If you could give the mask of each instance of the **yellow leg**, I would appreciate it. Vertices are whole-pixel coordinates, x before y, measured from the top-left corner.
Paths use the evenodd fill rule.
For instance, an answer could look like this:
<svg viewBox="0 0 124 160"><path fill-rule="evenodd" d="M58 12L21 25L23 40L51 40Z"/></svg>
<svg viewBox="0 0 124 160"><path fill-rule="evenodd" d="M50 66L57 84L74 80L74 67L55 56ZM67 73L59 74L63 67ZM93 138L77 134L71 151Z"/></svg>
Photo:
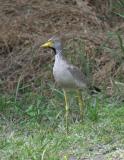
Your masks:
<svg viewBox="0 0 124 160"><path fill-rule="evenodd" d="M65 90L63 88L65 102L65 107L66 113L65 114L66 128L66 133L68 133L68 119L69 107L67 98L67 94Z"/></svg>
<svg viewBox="0 0 124 160"><path fill-rule="evenodd" d="M80 118L82 122L83 120L83 111L84 105L83 104L82 95L80 91L78 89L77 91L78 102L80 109Z"/></svg>

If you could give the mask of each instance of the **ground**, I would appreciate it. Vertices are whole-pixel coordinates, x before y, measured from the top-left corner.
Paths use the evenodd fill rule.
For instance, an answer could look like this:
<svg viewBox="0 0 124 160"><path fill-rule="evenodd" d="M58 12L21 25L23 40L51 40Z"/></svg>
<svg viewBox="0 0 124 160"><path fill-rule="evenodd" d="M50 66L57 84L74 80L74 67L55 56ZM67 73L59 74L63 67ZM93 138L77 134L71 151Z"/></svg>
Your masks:
<svg viewBox="0 0 124 160"><path fill-rule="evenodd" d="M67 160L91 160L101 160L105 159L110 160L119 160L124 159L124 122L123 118L124 114L124 82L124 49L123 40L124 36L123 7L118 7L123 4L121 0L117 1L100 0L74 0L70 1L66 0L1 0L0 3L0 88L0 156L2 160L40 159L44 160L56 160L60 159ZM82 69L89 78L92 83L100 88L102 92L95 96L83 95L85 102L85 115L83 124L79 122L79 112L74 93L68 93L70 97L69 135L65 135L64 111L63 94L60 88L55 86L52 74L53 54L48 50L44 50L39 46L54 34L61 38L63 45L63 51L65 56L70 61Z"/></svg>
<svg viewBox="0 0 124 160"><path fill-rule="evenodd" d="M118 106L104 101L96 104L95 108L93 108L92 103L88 101L89 107L88 111L85 111L85 118L83 123L80 122L71 118L69 122L69 131L68 135L66 135L64 119L64 112L62 112L62 106L60 106L61 110L59 109L59 105L56 105L57 101L61 105L60 100L59 100L56 95L55 99L49 99L49 103L45 106L46 110L40 108L44 107L43 102L37 100L34 104L34 109L39 107L35 103L40 103L39 108L43 112L36 113L35 111L28 108L22 115L22 110L18 106L23 104L16 103L16 107L13 101L9 99L4 102L4 109L8 107L11 108L11 113L14 106L15 108L16 119L11 117L11 121L10 122L8 116L12 116L12 113L7 115L1 113L0 139L0 150L1 160L17 160L26 159L41 160L39 159L48 160L86 160L123 160L124 154L124 109L123 105ZM75 109L79 109L77 105L74 105ZM71 107L70 113L75 111ZM20 109L20 112L16 111L16 109ZM57 99L56 103L53 104L56 99ZM103 100L97 99L98 100L102 101ZM3 103L1 100L1 104ZM39 119L40 117L40 123Z"/></svg>
<svg viewBox="0 0 124 160"><path fill-rule="evenodd" d="M37 87L35 81L39 81L39 79L43 78L45 72L45 79L50 77L48 71L44 70L44 65L49 63L51 58L49 51L45 51L40 48L40 44L44 43L47 39L54 35L59 35L62 39L64 48L68 49L68 56L73 53L75 58L75 48L73 47L73 43L69 44L70 42L74 42L77 40L81 40L80 45L84 47L83 50L85 54L94 59L96 67L93 72L93 77L97 84L102 85L102 82L106 81L106 82L110 83L110 76L117 77L120 72L123 73L124 71L124 67L120 67L120 65L117 65L115 60L113 59L114 55L111 55L111 52L115 52L118 56L119 53L121 59L122 57L117 49L121 46L117 43L117 36L113 34L117 31L123 31L123 21L120 17L113 14L112 9L108 1L100 2L94 1L90 1L74 0L70 2L65 0L64 1L46 0L29 0L20 0L22 1L15 0L11 1L7 0L8 1L1 1L0 10L1 10L0 19L0 52L1 50L0 57L1 61L0 62L0 87L2 91L13 92L17 86L18 80L25 89L27 85L34 89ZM79 61L75 63L79 66ZM72 53L69 53L71 49ZM96 70L97 67L100 70Z"/></svg>

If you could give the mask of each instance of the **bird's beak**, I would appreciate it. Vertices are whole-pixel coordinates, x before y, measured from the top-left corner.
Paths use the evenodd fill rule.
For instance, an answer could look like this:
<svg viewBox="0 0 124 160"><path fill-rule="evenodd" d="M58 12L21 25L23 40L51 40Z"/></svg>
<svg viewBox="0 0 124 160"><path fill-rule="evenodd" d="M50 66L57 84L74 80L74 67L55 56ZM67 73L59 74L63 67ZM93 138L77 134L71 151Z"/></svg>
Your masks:
<svg viewBox="0 0 124 160"><path fill-rule="evenodd" d="M53 42L51 41L49 41L47 42L40 46L40 47L47 48L53 47Z"/></svg>

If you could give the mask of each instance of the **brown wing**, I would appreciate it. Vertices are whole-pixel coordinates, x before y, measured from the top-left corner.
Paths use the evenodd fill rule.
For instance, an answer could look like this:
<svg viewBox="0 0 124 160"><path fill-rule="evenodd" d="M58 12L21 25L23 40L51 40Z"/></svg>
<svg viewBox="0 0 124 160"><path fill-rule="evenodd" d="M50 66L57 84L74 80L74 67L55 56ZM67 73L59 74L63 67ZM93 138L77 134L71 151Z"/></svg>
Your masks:
<svg viewBox="0 0 124 160"><path fill-rule="evenodd" d="M69 64L68 69L73 76L77 81L85 83L87 86L88 82L88 81L86 77L80 70L78 67L71 65L70 66Z"/></svg>

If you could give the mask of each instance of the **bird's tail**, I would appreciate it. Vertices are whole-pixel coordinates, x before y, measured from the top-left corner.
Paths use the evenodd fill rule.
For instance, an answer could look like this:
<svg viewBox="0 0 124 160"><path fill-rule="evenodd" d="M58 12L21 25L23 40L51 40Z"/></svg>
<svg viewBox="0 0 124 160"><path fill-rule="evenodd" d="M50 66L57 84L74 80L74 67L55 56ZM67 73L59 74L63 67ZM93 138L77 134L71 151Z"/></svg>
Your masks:
<svg viewBox="0 0 124 160"><path fill-rule="evenodd" d="M96 94L102 91L101 90L101 89L95 86L90 86L89 89L90 94L93 95L91 94Z"/></svg>

